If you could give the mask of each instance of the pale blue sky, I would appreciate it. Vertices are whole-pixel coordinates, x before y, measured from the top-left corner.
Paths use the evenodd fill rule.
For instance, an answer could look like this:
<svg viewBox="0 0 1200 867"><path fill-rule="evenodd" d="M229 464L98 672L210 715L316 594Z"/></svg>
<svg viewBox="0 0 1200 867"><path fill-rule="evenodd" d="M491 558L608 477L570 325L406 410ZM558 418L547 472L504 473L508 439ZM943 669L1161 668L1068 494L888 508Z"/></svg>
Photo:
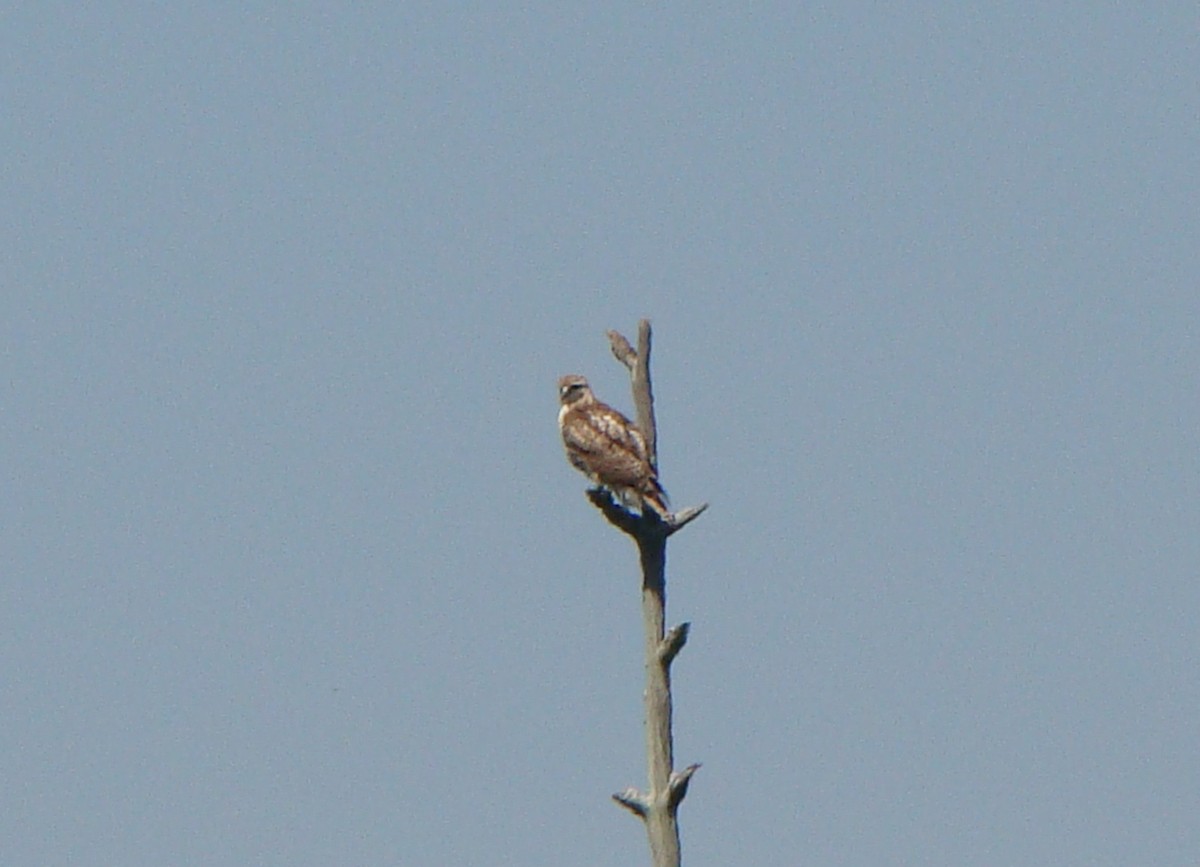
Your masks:
<svg viewBox="0 0 1200 867"><path fill-rule="evenodd" d="M595 4L28 4L0 13L0 276L0 451L7 494L0 500L0 864L45 865L627 865L647 862L643 829L607 796L644 780L638 590L634 549L592 510L556 439L555 378L583 372L604 399L628 409L628 387L603 334L653 318L662 474L676 504L713 503L670 547L670 620L694 622L693 638L675 666L677 760L704 762L681 812L687 865L1189 865L1200 859L1200 434L1200 18L1193 4Z"/></svg>

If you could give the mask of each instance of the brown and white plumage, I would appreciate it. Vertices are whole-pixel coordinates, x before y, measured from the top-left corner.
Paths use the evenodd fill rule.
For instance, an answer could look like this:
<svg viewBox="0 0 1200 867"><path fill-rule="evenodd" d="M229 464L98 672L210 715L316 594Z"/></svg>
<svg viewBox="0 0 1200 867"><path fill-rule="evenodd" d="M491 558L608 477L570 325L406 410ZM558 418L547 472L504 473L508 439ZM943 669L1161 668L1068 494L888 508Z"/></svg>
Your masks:
<svg viewBox="0 0 1200 867"><path fill-rule="evenodd" d="M649 460L646 442L642 433L625 415L596 399L584 376L568 375L560 378L558 385L561 407L557 419L569 462L595 483L609 489L626 503L643 510L648 507L665 520L670 520L671 516L663 489Z"/></svg>

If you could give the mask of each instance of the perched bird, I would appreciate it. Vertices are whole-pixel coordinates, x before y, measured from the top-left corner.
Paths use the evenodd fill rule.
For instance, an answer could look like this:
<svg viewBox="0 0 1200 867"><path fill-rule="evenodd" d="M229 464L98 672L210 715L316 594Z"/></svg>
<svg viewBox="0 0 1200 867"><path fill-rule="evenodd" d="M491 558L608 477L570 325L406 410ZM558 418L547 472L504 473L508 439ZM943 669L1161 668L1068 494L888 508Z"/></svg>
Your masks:
<svg viewBox="0 0 1200 867"><path fill-rule="evenodd" d="M569 462L595 483L609 489L627 505L645 511L647 506L667 522L671 521L666 495L649 460L645 436L624 414L597 400L583 375L568 375L560 378L558 384L561 407L558 416L558 423Z"/></svg>

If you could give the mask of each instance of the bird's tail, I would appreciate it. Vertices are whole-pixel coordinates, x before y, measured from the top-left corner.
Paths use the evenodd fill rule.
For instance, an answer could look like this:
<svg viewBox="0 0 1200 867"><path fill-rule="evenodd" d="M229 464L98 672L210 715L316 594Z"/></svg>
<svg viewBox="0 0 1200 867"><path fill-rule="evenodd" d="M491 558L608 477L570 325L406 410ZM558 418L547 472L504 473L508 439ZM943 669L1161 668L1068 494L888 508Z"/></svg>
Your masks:
<svg viewBox="0 0 1200 867"><path fill-rule="evenodd" d="M644 510L647 506L655 512L660 518L669 523L673 517L669 507L667 494L656 478L649 478L643 488L641 495Z"/></svg>

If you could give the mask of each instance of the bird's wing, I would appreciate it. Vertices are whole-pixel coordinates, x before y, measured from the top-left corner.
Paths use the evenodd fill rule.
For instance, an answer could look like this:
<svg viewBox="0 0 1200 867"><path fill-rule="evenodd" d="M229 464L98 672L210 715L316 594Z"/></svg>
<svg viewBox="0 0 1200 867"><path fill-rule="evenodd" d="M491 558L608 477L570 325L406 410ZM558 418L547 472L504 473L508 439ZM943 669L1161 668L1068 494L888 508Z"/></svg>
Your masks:
<svg viewBox="0 0 1200 867"><path fill-rule="evenodd" d="M563 439L575 465L595 476L602 483L626 486L638 486L651 474L645 455L644 439L621 414L610 408L601 405L591 407L586 411L568 414L563 427Z"/></svg>

